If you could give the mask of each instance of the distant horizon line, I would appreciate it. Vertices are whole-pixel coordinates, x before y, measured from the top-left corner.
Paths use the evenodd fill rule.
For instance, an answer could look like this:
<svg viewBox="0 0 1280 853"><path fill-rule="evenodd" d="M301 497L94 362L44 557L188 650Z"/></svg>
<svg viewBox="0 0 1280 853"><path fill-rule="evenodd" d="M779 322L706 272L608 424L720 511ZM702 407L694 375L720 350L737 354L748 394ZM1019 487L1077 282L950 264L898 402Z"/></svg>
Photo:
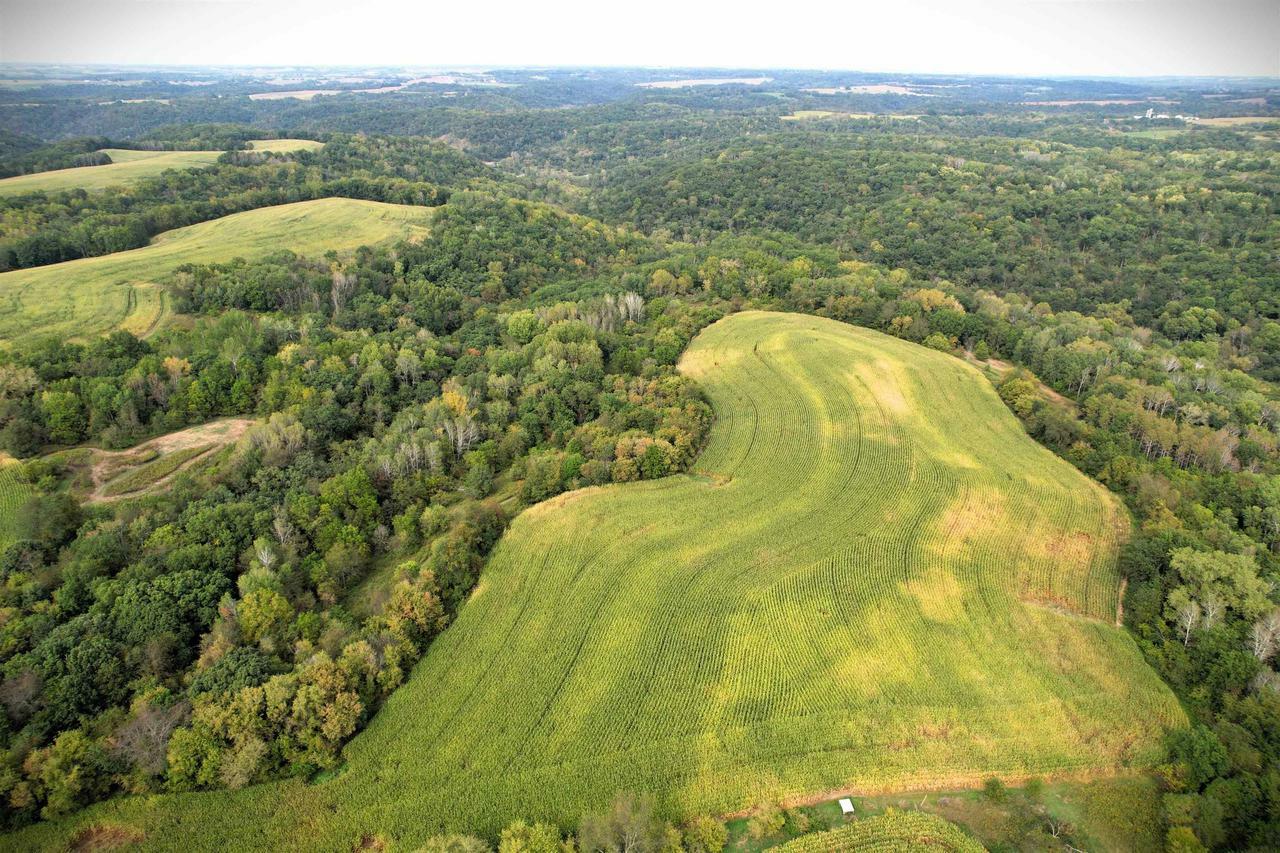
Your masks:
<svg viewBox="0 0 1280 853"><path fill-rule="evenodd" d="M625 64L515 64L507 65L491 63L471 64L421 65L410 63L168 63L59 60L26 61L0 60L0 67L34 68L53 67L74 67L116 69L211 69L226 70L275 69L336 69L403 70L444 72L574 70L736 72L778 72L877 75L906 75L918 77L958 77L984 79L1041 80L1141 80L1146 81L1213 80L1270 81L1280 84L1280 74L1151 74L1147 75L1049 72L1039 73L956 72L895 70L876 70L849 68L774 66L647 65Z"/></svg>

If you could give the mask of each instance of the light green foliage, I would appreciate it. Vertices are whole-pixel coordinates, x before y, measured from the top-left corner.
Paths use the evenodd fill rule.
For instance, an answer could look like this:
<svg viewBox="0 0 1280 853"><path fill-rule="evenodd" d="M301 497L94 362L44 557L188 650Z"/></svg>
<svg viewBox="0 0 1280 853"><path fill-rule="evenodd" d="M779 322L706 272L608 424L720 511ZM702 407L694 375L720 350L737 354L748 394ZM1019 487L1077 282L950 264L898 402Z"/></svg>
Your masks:
<svg viewBox="0 0 1280 853"><path fill-rule="evenodd" d="M950 351L953 346L952 342L943 334L934 332L926 337L923 344L929 348L945 352Z"/></svg>
<svg viewBox="0 0 1280 853"><path fill-rule="evenodd" d="M965 835L959 828L942 818L922 812L891 812L887 814L855 821L834 830L803 836L773 849L779 853L836 853L842 851L952 851L956 853L983 853L982 845Z"/></svg>
<svg viewBox="0 0 1280 853"><path fill-rule="evenodd" d="M1191 828L1182 826L1169 828L1166 837L1165 849L1166 853L1204 853L1207 849L1198 839Z"/></svg>
<svg viewBox="0 0 1280 853"><path fill-rule="evenodd" d="M530 823L520 820L510 825L502 831L497 853L560 853L561 847L560 831L555 826L545 823Z"/></svg>
<svg viewBox="0 0 1280 853"><path fill-rule="evenodd" d="M1109 494L1031 440L978 370L949 355L821 318L751 312L732 316L702 331L680 364L708 393L718 416L706 449L690 475L581 490L552 498L517 517L458 616L365 730L346 748L344 771L319 785L288 781L236 792L119 801L84 813L133 820L155 848L229 848L285 842L303 831L317 846L340 847L352 832L382 833L410 847L446 827L495 835L516 815L569 826L620 790L652 791L668 814L727 813L757 802L856 785L916 787L940 779L1097 770L1153 761L1165 729L1186 724L1182 712L1114 620L1117 597L1116 548L1126 517ZM173 822L205 815L219 830L194 840Z"/></svg>
<svg viewBox="0 0 1280 853"><path fill-rule="evenodd" d="M524 310L514 313L507 320L507 331L517 341L523 344L527 344L535 337L545 329L545 324L531 311Z"/></svg>
<svg viewBox="0 0 1280 853"><path fill-rule="evenodd" d="M273 590L260 588L250 592L239 602L238 609L239 624L246 640L251 643L273 636L284 629L292 618L293 611L288 602L281 594Z"/></svg>
<svg viewBox="0 0 1280 853"><path fill-rule="evenodd" d="M26 760L26 766L37 785L42 786L46 805L40 810L43 817L53 817L63 814L92 799L93 789L104 787L104 780L100 768L109 762L101 747L79 730L71 730L60 735L52 745L32 752Z"/></svg>
<svg viewBox="0 0 1280 853"><path fill-rule="evenodd" d="M762 840L779 832L783 827L786 821L786 815L775 805L770 804L762 807L753 814L748 822L748 833L754 840Z"/></svg>
<svg viewBox="0 0 1280 853"><path fill-rule="evenodd" d="M346 251L365 245L422 233L435 209L342 198L327 198L252 210L167 232L143 248L0 274L0 297L12 308L0 316L0 345L39 336L88 337L122 327L137 334L150 333L162 323L168 310L167 297L157 284L182 264L225 262L237 257L253 258L284 249L317 255L329 250Z"/></svg>
<svg viewBox="0 0 1280 853"><path fill-rule="evenodd" d="M725 825L711 816L703 815L692 818L685 824L683 835L684 849L690 853L720 853L724 848L728 834Z"/></svg>
<svg viewBox="0 0 1280 853"><path fill-rule="evenodd" d="M1254 619L1269 607L1268 584L1259 577L1257 563L1250 556L1231 554L1219 551L1200 551L1190 548L1179 548L1172 552L1170 563L1181 583L1173 589L1169 596L1170 621L1175 621L1177 608L1193 602L1203 610L1207 609L1216 614L1211 620L1221 619L1223 608L1228 609L1245 619Z"/></svg>

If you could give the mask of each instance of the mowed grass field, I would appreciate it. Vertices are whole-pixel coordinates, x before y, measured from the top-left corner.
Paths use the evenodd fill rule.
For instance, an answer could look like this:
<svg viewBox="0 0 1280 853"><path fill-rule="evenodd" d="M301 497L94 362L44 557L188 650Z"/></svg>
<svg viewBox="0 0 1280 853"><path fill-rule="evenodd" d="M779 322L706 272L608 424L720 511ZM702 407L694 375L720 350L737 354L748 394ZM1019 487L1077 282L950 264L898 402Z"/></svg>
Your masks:
<svg viewBox="0 0 1280 853"><path fill-rule="evenodd" d="M167 294L156 284L182 264L222 262L238 257L253 258L283 249L318 254L329 250L348 251L367 244L424 233L434 209L341 198L328 198L251 210L160 234L145 248L0 274L0 346L43 335L83 339L122 327L142 336L161 326L168 314Z"/></svg>
<svg viewBox="0 0 1280 853"><path fill-rule="evenodd" d="M123 149L101 149L112 159L110 164L55 170L0 179L0 197L40 191L51 193L76 189L99 190L114 186L128 185L170 169L200 168L215 163L223 151L147 151ZM281 139L277 140L255 140L248 144L253 151L288 153L303 150L315 150L323 147L323 143L299 139Z"/></svg>
<svg viewBox="0 0 1280 853"><path fill-rule="evenodd" d="M77 189L98 190L113 186L127 185L170 169L197 168L210 165L217 161L222 151L141 151L122 149L102 149L112 159L110 164L54 170L0 179L0 196L9 196L41 191L50 193Z"/></svg>
<svg viewBox="0 0 1280 853"><path fill-rule="evenodd" d="M730 813L776 798L803 798L839 790L879 791L978 785L985 777L1103 773L1152 761L1165 728L1186 724L1177 703L1115 622L1117 601L1116 549L1126 517L1111 495L1031 440L977 369L952 357L871 331L806 316L752 312L732 316L704 330L687 351L681 369L702 383L718 415L708 445L691 475L570 492L530 509L516 518L455 621L346 753L345 767L322 783L284 782L238 791L122 800L7 839L14 849L64 845L77 828L113 824L140 831L153 849L211 850L286 847L301 837L314 849L349 850L367 835L410 848L443 828L492 834L515 817L550 819L568 827L621 790L653 791L667 811Z"/></svg>
<svg viewBox="0 0 1280 853"><path fill-rule="evenodd" d="M268 140L253 140L248 143L250 149L255 151L281 153L292 153L298 151L314 151L323 148L324 143L318 141L303 139L270 139Z"/></svg>

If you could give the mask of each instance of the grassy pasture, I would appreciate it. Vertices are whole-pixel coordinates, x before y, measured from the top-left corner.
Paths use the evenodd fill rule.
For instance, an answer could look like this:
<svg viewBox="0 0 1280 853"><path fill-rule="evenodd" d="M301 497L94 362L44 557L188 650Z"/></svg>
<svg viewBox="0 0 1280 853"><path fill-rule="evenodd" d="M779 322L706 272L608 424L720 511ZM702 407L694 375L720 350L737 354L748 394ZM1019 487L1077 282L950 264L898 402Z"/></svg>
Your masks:
<svg viewBox="0 0 1280 853"><path fill-rule="evenodd" d="M261 152L284 153L291 153L299 151L314 151L323 148L324 143L312 140L302 139L269 139L267 140L253 140L248 143L250 149Z"/></svg>
<svg viewBox="0 0 1280 853"><path fill-rule="evenodd" d="M378 834L408 848L444 827L491 834L517 815L569 824L622 789L654 791L670 812L735 812L755 804L845 789L866 792L974 786L984 778L1085 774L1149 762L1164 728L1186 722L1176 702L1114 620L1117 596L1116 545L1126 530L1125 514L1109 494L1028 438L977 369L952 357L880 334L817 318L750 311L705 329L686 353L681 368L703 384L718 414L710 442L692 475L570 492L532 508L516 519L457 619L346 753L346 765L323 782L285 781L238 791L117 800L6 839L15 848L59 847L75 831L98 824L145 833L147 847L185 851L285 847L302 836L316 849L351 849L363 836Z"/></svg>
<svg viewBox="0 0 1280 853"><path fill-rule="evenodd" d="M182 264L221 262L238 257L260 256L285 248L301 253L320 253L332 249L343 251L395 238L423 233L434 211L430 208L339 198L328 198L251 210L164 233L144 248L0 274L0 345L42 335L81 339L123 327L141 336L161 326L170 314L166 293L157 283Z"/></svg>
<svg viewBox="0 0 1280 853"><path fill-rule="evenodd" d="M1233 116L1229 117L1218 117L1198 118L1195 124L1217 127L1230 127L1246 125L1275 123L1280 124L1280 116Z"/></svg>
<svg viewBox="0 0 1280 853"><path fill-rule="evenodd" d="M113 160L110 164L62 169L12 177L0 180L0 197L40 191L51 193L75 189L98 190L113 186L127 185L158 174L169 169L184 169L204 167L217 161L222 151L140 151L121 149L102 149Z"/></svg>
<svg viewBox="0 0 1280 853"><path fill-rule="evenodd" d="M223 151L147 151L124 149L101 149L112 159L110 164L54 170L0 179L0 197L40 191L51 193L75 189L96 190L131 184L143 179L155 176L169 169L190 169L211 165L217 161ZM319 150L324 143L303 139L250 140L249 146L253 151L279 153Z"/></svg>

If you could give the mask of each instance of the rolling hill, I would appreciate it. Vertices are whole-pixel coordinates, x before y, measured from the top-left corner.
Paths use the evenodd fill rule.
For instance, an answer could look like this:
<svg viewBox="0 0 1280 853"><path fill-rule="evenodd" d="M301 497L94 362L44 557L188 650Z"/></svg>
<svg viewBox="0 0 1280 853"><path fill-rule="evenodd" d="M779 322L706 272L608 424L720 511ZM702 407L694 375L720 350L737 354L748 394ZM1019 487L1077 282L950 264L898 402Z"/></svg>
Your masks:
<svg viewBox="0 0 1280 853"><path fill-rule="evenodd" d="M74 189L99 190L114 186L128 185L170 169L186 169L203 167L215 163L223 151L152 151L125 149L100 149L112 159L109 164L53 170L17 176L0 180L0 197L35 192L57 192ZM256 140L248 143L253 151L289 153L301 150L314 150L323 147L323 143L299 139L278 139L274 140Z"/></svg>
<svg viewBox="0 0 1280 853"><path fill-rule="evenodd" d="M251 210L163 233L144 248L0 274L0 345L42 335L79 339L121 328L143 335L157 328L168 314L167 297L156 283L183 264L220 262L239 257L252 258L285 248L300 253L352 250L362 245L423 233L434 212L431 208L340 198L327 198Z"/></svg>
<svg viewBox="0 0 1280 853"><path fill-rule="evenodd" d="M286 845L301 837L316 849L347 849L374 835L411 847L444 827L491 833L518 816L570 824L620 790L652 790L670 812L732 812L766 799L807 797L832 791L958 786L995 774L1010 780L1032 775L1108 773L1151 761L1165 728L1185 724L1180 708L1115 621L1117 602L1116 546L1127 530L1126 515L1111 495L1030 439L978 371L957 359L865 329L798 315L751 312L732 316L704 330L683 357L682 370L702 383L718 415L709 443L691 475L568 492L517 517L456 620L346 753L346 765L324 782L285 781L238 791L117 800L7 838L15 848L58 847L87 826L136 835L156 849L243 849Z"/></svg>

